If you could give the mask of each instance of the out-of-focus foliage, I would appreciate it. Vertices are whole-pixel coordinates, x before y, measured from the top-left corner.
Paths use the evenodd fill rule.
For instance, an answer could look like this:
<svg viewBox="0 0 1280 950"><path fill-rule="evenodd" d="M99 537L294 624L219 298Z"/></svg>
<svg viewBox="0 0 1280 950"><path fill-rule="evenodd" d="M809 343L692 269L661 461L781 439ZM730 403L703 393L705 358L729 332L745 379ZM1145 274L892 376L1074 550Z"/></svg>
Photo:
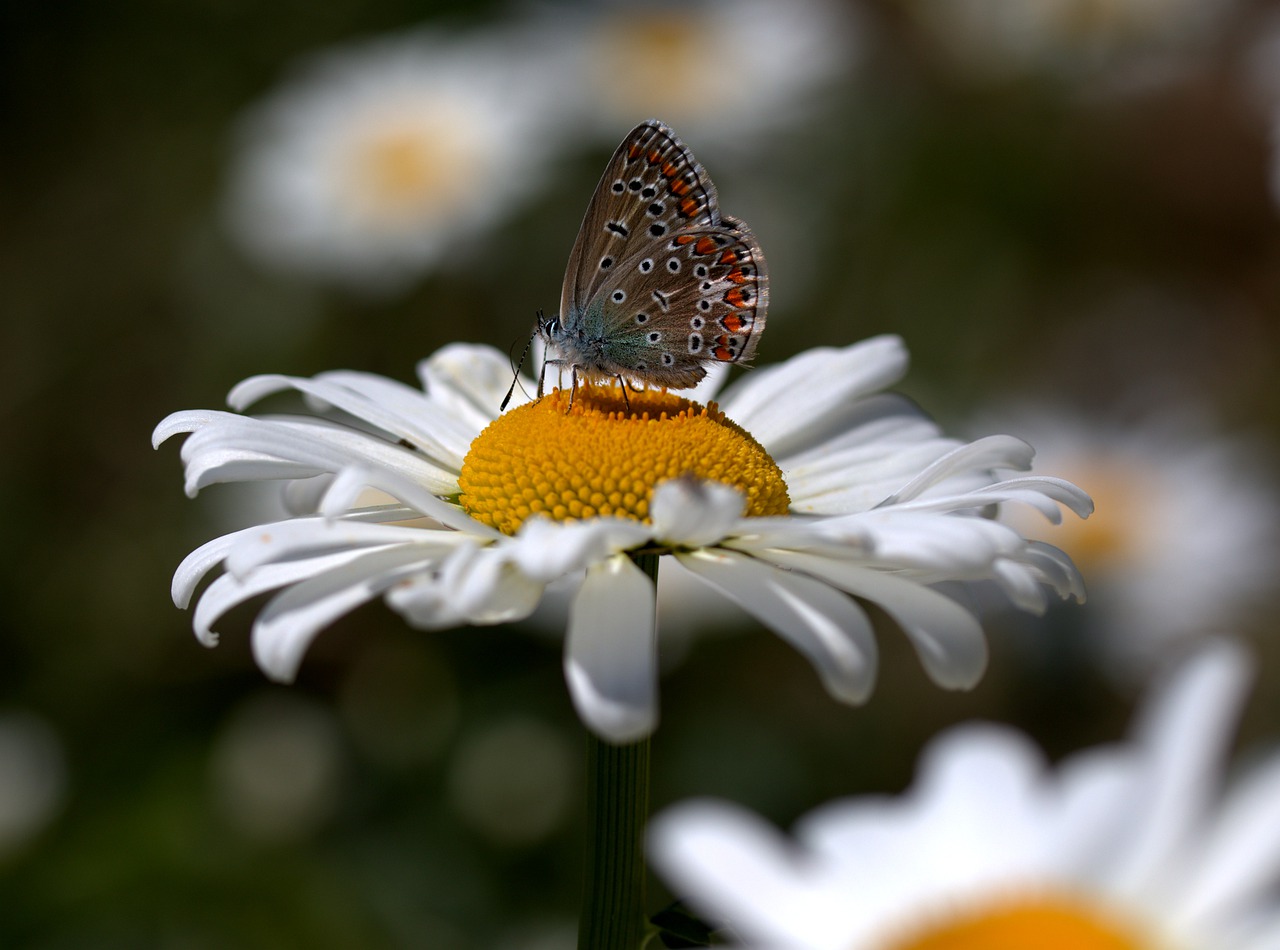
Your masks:
<svg viewBox="0 0 1280 950"><path fill-rule="evenodd" d="M229 386L250 373L362 369L410 381L414 360L455 339L522 347L538 307L555 310L566 254L606 155L648 108L615 117L581 87L547 131L558 138L553 171L463 254L427 271L399 296L371 298L258 264L225 229L224 200L238 118L280 84L299 57L408 29L450 29L470 37L521 27L544 43L608 17L611 6L566 3L530 10L466 3L118 3L17 4L0 16L0 92L7 145L0 153L0 260L5 342L0 349L0 508L4 521L0 646L0 945L7 947L401 947L547 949L573 946L581 846L580 729L563 688L557 637L502 628L416 633L378 604L343 619L317 641L294 688L271 686L251 664L245 611L224 622L221 648L204 651L167 597L171 570L198 542L248 519L244 492L210 489L194 504L183 497L174 450L150 451L150 428L172 409L220 405ZM995 14L940 33L932 3L880 0L833 7L849 32L844 63L770 107L776 130L727 130L669 117L714 178L726 206L751 224L770 260L773 300L761 361L888 331L903 334L916 359L905 389L962 436L974 410L1060 402L1088 418L1192 402L1226 431L1272 446L1280 424L1280 215L1268 183L1279 89L1259 92L1257 56L1269 4L1239 0L1179 38L1067 18L1068 32L983 51ZM900 790L923 742L940 728L972 715L1014 722L1056 754L1119 735L1130 698L1105 673L1081 636L1087 605L993 633L992 670L972 694L940 693L887 622L877 696L862 710L834 705L801 658L756 627L669 644L654 762L654 805L701 793L730 797L781 823L841 793ZM1246 722L1245 741L1280 733L1279 597L1243 616L1222 604L1224 629L1252 636L1265 677ZM688 97L750 95L750 83L689 82ZM710 78L753 60L748 47L707 65ZM659 26L675 22L675 7L632 5Z"/></svg>

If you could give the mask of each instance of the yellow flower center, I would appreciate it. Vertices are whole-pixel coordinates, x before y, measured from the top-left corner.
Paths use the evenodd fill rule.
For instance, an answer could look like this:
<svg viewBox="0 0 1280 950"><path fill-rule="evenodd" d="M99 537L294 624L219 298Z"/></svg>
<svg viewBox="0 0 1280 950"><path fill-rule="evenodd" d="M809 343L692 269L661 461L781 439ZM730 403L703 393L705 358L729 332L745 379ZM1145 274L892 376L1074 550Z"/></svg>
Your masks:
<svg viewBox="0 0 1280 950"><path fill-rule="evenodd" d="M462 136L442 121L437 135L430 134L430 126L390 123L384 128L366 131L364 139L353 143L349 185L353 201L362 212L375 217L396 218L424 213L440 213L456 202L465 192L471 154Z"/></svg>
<svg viewBox="0 0 1280 950"><path fill-rule="evenodd" d="M471 444L460 474L461 504L474 518L512 535L528 517L540 514L559 521L612 515L646 521L656 485L684 475L728 484L744 492L747 516L783 515L789 509L789 499L781 471L762 446L712 404L705 406L661 391L623 392L619 387L582 384L571 400L569 391L556 390L540 400L512 410L491 423Z"/></svg>
<svg viewBox="0 0 1280 950"><path fill-rule="evenodd" d="M1157 942L1139 935L1131 924L1083 901L1071 898L1044 897L998 905L978 913L915 929L907 938L886 944L885 950L1035 950L1157 950Z"/></svg>
<svg viewBox="0 0 1280 950"><path fill-rule="evenodd" d="M1039 517L1029 518L1023 514L1013 515L1015 523L1028 537L1051 542L1066 552L1085 576L1106 573L1141 555L1143 547L1156 537L1148 520L1159 515L1145 499L1151 486L1144 487L1143 475L1120 464L1098 459L1066 467L1056 472L1089 492L1095 504L1095 512L1087 519L1068 518L1058 525L1046 525Z"/></svg>
<svg viewBox="0 0 1280 950"><path fill-rule="evenodd" d="M698 111L699 97L689 95L689 89L706 79L708 44L714 36L713 25L697 13L671 9L658 16L653 10L646 10L640 15L621 13L605 20L598 29L598 43L595 48L594 87L621 111L648 111L676 117Z"/></svg>

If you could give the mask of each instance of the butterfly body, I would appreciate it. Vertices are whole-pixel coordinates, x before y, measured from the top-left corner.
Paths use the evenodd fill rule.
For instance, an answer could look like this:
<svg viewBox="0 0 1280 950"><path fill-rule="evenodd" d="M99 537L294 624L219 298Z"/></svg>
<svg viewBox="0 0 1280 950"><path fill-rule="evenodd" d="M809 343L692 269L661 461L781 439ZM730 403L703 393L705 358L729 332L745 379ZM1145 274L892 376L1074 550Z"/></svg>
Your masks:
<svg viewBox="0 0 1280 950"><path fill-rule="evenodd" d="M596 379L614 377L654 386L686 389L706 376L706 364L741 363L750 359L765 325L768 292L764 258L752 234L740 221L720 215L715 188L699 163L666 125L653 119L636 127L615 151L592 198L569 259L558 317L539 319L538 333L562 355L547 364L571 368L574 374Z"/></svg>

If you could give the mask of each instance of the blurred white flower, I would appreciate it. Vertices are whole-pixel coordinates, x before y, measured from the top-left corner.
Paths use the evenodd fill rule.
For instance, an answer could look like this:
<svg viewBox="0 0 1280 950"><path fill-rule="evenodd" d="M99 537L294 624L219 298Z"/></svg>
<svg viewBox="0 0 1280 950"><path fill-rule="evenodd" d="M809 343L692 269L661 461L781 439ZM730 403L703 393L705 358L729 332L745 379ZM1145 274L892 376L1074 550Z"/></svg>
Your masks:
<svg viewBox="0 0 1280 950"><path fill-rule="evenodd" d="M1233 0L1000 0L909 0L907 6L914 17L959 66L976 78L998 78L1023 72L1042 72L1080 79L1103 75L1140 86L1185 68L1194 54L1208 49L1237 4Z"/></svg>
<svg viewBox="0 0 1280 950"><path fill-rule="evenodd" d="M1275 948L1280 935L1280 754L1265 757L1220 795L1220 779L1245 685L1247 664L1233 644L1217 643L1186 664L1146 708L1129 743L1086 750L1053 767L1025 736L1008 728L982 724L957 727L935 740L922 755L916 783L902 796L853 798L828 804L800 820L790 840L755 815L728 803L695 800L665 811L651 825L649 858L677 892L714 921L726 921L748 946L762 950L930 950L937 948L1087 948L1091 950L1149 950L1193 947L1232 950Z"/></svg>
<svg viewBox="0 0 1280 950"><path fill-rule="evenodd" d="M66 794L66 766L63 748L56 732L46 721L32 713L14 711L0 715L0 860L18 851L43 830L58 813Z"/></svg>
<svg viewBox="0 0 1280 950"><path fill-rule="evenodd" d="M511 30L468 35L422 30L368 41L310 57L241 120L225 206L232 231L246 249L271 266L374 293L396 292L504 217L541 184L560 136L549 126L554 115L548 83L528 81L538 49Z"/></svg>
<svg viewBox="0 0 1280 950"><path fill-rule="evenodd" d="M429 629L508 622L529 616L548 586L566 578L581 581L569 611L564 672L583 722L613 742L634 741L657 726L654 586L631 555L672 557L699 580L705 595L725 596L790 642L815 665L829 693L843 702L864 702L876 680L877 650L870 619L850 594L880 605L910 637L930 677L946 688L972 687L986 667L986 642L974 615L933 586L948 581L994 581L1019 608L1040 612L1047 604L1046 586L1063 596L1082 596L1080 577L1063 553L982 515L1000 502L1021 502L1058 521L1062 504L1084 517L1092 505L1080 490L1058 478L1010 476L1029 467L1032 450L1020 440L996 435L967 444L946 438L906 400L879 392L905 372L906 351L897 337L880 337L840 349L816 349L745 376L708 407L671 392L585 385L532 402L533 380L523 379L511 410L498 412L511 375L506 355L487 347L453 345L420 364L421 390L370 374L340 371L309 378L261 375L238 384L228 399L238 409L289 389L305 395L318 415L253 417L218 411L178 411L156 427L155 443L189 432L182 449L188 494L216 482L284 479L294 518L238 530L199 547L180 566L172 582L174 603L186 607L203 577L220 564L226 569L200 596L193 622L202 643L216 643L213 626L229 609L267 591L278 591L259 614L252 633L257 663L275 679L291 680L315 634L335 619L379 595L414 625ZM710 373L696 394L708 400L724 377ZM362 499L369 487L385 492L391 503L371 505Z"/></svg>
<svg viewBox="0 0 1280 950"><path fill-rule="evenodd" d="M336 810L340 796L344 753L338 727L329 712L295 695L274 693L251 697L233 712L220 733L210 759L213 795L220 810L230 825L245 835L265 841L292 841L312 834L328 820Z"/></svg>
<svg viewBox="0 0 1280 950"><path fill-rule="evenodd" d="M580 765L575 754L577 748L559 731L531 717L513 716L469 733L460 740L448 773L448 794L452 806L466 824L495 843L510 846L530 845L546 838L561 826L569 815L578 785Z"/></svg>
<svg viewBox="0 0 1280 950"><path fill-rule="evenodd" d="M827 0L686 0L638 4L606 0L590 4L552 5L544 8L543 28L572 68L564 73L574 85L565 92L608 139L616 138L617 130L648 116L658 116L704 142L720 139L736 145L756 139L812 111L824 86L851 72L859 53L859 33L851 7Z"/></svg>
<svg viewBox="0 0 1280 950"><path fill-rule="evenodd" d="M1021 531L1065 549L1088 580L1089 603L1072 617L1090 629L1091 641L1120 675L1142 674L1176 642L1239 628L1274 587L1280 564L1280 499L1262 467L1256 446L1229 438L1198 417L1166 407L1160 418L1125 424L1070 415L1064 410L1027 411L1016 419L1002 417L1002 425L1037 446L1036 466L1071 479L1089 491L1098 509L1087 523L1064 524L1057 529L1030 521L1011 508L1004 516Z"/></svg>

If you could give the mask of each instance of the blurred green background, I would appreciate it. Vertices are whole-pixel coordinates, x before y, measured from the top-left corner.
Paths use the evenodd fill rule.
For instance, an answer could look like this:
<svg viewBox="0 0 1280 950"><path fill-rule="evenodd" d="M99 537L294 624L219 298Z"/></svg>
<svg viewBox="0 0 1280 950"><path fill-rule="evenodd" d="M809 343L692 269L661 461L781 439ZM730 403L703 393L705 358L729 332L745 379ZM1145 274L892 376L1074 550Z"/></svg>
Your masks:
<svg viewBox="0 0 1280 950"><path fill-rule="evenodd" d="M538 308L556 309L565 259L590 192L615 142L648 112L619 114L614 130L566 142L545 185L492 229L482 255L427 271L400 295L369 296L271 271L230 239L219 215L237 117L279 83L299 56L364 38L436 23L478 35L529 14L496 4L334 0L326 3L85 1L8 5L0 15L0 222L2 482L4 528L0 708L0 946L41 948L408 947L550 950L572 947L580 876L582 731L567 700L557 636L502 627L420 634L378 603L345 618L319 638L293 688L268 684L247 652L248 608L224 621L222 647L205 651L167 595L171 571L191 548L229 527L235 489L184 498L175 446L149 449L150 429L171 410L222 406L227 389L250 373L360 369L411 382L415 361L452 340L521 347ZM853 25L847 67L806 92L778 130L726 141L667 116L717 181L723 207L751 222L772 264L773 308L758 363L889 331L905 336L914 364L902 388L959 436L980 436L971 414L1031 402L1064 402L1088 414L1178 396L1205 408L1223 429L1271 447L1280 422L1280 219L1269 187L1272 111L1255 67L1270 3L1227 3L1214 29L1158 43L1137 30L1071 64L1080 36L1067 37L1058 61L976 71L950 46L915 5L883 0L840 7ZM1082 646L1080 611L1067 606L1040 622L994 616L992 671L972 694L947 694L931 686L901 635L884 622L881 684L866 708L838 707L800 656L754 625L672 646L654 749L654 807L696 794L727 795L784 824L834 795L902 789L923 743L945 725L976 716L1018 724L1055 755L1122 734L1133 698ZM1253 640L1263 683L1248 711L1245 743L1280 736L1274 595L1240 615L1224 604L1221 629ZM1162 68L1136 82L1120 68L1161 43ZM599 16L602 8L565 4L560 17ZM670 18L672 9L640 3L642 14ZM734 96L729 83L701 94Z"/></svg>

